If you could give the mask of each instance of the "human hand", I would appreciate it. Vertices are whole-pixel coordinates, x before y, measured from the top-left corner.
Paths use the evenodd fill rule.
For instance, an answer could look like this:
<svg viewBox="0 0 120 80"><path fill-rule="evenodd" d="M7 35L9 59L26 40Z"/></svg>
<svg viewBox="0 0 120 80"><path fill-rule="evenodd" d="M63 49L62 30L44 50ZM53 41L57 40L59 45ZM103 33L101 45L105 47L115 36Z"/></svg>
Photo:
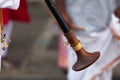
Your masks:
<svg viewBox="0 0 120 80"><path fill-rule="evenodd" d="M119 18L120 20L120 5L114 12L115 16Z"/></svg>
<svg viewBox="0 0 120 80"><path fill-rule="evenodd" d="M113 28L111 28L111 31L115 39L120 40L120 34L119 36Z"/></svg>
<svg viewBox="0 0 120 80"><path fill-rule="evenodd" d="M69 27L75 30L85 30L85 28L75 25L72 21L68 14L64 12L65 13L61 13Z"/></svg>
<svg viewBox="0 0 120 80"><path fill-rule="evenodd" d="M67 13L61 13L68 26L72 29L77 30L85 30L85 28L81 27L78 26L74 24ZM58 25L57 21L55 20L53 20L53 24L57 24Z"/></svg>

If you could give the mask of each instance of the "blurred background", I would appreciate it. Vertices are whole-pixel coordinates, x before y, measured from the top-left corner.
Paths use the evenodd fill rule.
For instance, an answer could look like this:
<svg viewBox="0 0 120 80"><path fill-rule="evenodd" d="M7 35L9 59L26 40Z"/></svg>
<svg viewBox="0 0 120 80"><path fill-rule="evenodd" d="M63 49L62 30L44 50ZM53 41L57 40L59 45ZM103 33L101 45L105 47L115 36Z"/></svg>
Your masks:
<svg viewBox="0 0 120 80"><path fill-rule="evenodd" d="M14 27L12 33L11 39L12 41L9 48L7 57L9 61L11 61L15 66L15 68L13 69L8 70L3 68L1 73L0 74L0 80L66 80L66 75L61 68L58 67L58 46L57 48L58 42L58 32L57 28L53 27L52 23L50 21L51 19L47 12L42 6L40 0L28 0L28 7L31 19L31 22L28 24L17 22L14 23ZM120 67L119 65L114 69L114 73L113 80L120 80ZM106 57L107 59L107 56Z"/></svg>

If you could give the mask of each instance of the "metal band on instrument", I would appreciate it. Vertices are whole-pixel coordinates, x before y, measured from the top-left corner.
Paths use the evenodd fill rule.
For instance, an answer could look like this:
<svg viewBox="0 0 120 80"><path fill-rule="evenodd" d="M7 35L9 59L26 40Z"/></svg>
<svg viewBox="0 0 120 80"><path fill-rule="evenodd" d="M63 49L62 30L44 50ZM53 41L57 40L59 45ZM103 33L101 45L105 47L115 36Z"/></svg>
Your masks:
<svg viewBox="0 0 120 80"><path fill-rule="evenodd" d="M79 42L78 44L72 47L75 51L79 51L82 47L81 43Z"/></svg>

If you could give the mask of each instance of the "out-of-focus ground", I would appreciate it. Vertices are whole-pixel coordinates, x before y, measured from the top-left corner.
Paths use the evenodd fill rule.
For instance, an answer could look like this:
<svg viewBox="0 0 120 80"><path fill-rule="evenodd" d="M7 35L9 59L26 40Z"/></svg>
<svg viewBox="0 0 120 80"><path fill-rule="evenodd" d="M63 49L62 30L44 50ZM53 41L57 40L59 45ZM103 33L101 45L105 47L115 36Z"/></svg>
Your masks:
<svg viewBox="0 0 120 80"><path fill-rule="evenodd" d="M50 18L47 12L42 8L40 3L39 0L29 0L28 3L30 15L32 20L30 24L26 24L17 22L15 22L14 27L11 38L12 40L11 44L9 48L8 55L7 55L9 60L13 62L16 66L16 68L12 70L8 70L2 69L2 71L0 74L0 80L66 80L66 76L57 65L57 50L58 52L57 46L58 38L56 29L54 29L54 28L50 22ZM118 67L114 69L114 75L113 80L120 80L120 66L118 66ZM106 57L107 59L107 56Z"/></svg>

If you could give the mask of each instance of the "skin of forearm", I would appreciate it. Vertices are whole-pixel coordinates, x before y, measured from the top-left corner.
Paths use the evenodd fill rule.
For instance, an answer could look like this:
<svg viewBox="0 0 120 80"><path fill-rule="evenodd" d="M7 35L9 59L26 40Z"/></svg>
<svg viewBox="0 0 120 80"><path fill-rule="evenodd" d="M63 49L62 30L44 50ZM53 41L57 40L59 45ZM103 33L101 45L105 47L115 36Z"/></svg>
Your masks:
<svg viewBox="0 0 120 80"><path fill-rule="evenodd" d="M66 13L66 11L65 0L55 0L56 5L60 12L62 13Z"/></svg>
<svg viewBox="0 0 120 80"><path fill-rule="evenodd" d="M55 2L56 6L64 18L66 22L70 27L71 25L70 24L72 23L71 19L67 12L66 13L66 9L65 0L55 0Z"/></svg>
<svg viewBox="0 0 120 80"><path fill-rule="evenodd" d="M71 18L68 13L67 14L66 7L65 0L55 0L56 6L64 18L66 22L70 28L80 30L84 30L84 28L80 28L82 27L77 26L72 22Z"/></svg>
<svg viewBox="0 0 120 80"><path fill-rule="evenodd" d="M120 6L115 10L114 14L115 12L115 16L119 18L120 20Z"/></svg>

